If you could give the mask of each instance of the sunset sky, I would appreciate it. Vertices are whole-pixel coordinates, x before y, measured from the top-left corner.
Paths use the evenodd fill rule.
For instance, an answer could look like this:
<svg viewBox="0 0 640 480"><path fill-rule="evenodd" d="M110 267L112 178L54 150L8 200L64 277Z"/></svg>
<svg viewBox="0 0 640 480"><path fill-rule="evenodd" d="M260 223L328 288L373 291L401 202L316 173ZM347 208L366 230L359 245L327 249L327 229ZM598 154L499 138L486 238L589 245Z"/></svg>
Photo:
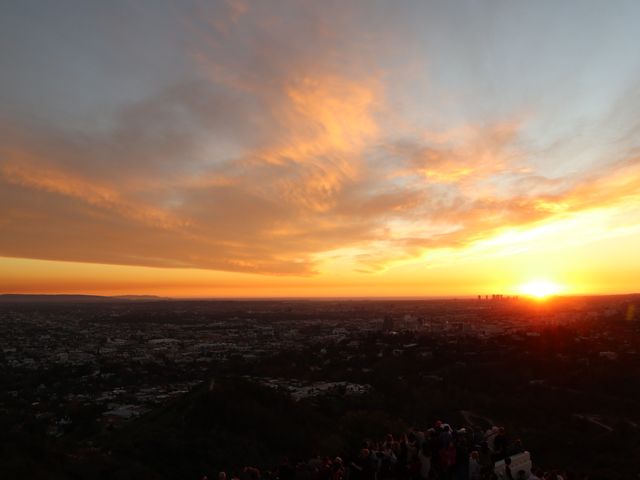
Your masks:
<svg viewBox="0 0 640 480"><path fill-rule="evenodd" d="M8 0L0 4L0 293L152 294L191 297L442 296L521 292L521 285L537 280L557 283L565 294L640 292L640 1L283 1L44 1Z"/></svg>

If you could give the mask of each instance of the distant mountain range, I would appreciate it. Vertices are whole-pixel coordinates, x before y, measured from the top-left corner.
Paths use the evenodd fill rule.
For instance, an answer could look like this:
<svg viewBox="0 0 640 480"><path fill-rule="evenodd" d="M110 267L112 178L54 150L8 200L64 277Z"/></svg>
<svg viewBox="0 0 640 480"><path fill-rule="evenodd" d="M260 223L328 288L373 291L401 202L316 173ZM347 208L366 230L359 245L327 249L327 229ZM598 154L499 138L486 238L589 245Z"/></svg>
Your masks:
<svg viewBox="0 0 640 480"><path fill-rule="evenodd" d="M87 295L59 294L0 294L0 303L106 303L129 302L146 302L168 300L171 298L149 295L133 295L111 296Z"/></svg>

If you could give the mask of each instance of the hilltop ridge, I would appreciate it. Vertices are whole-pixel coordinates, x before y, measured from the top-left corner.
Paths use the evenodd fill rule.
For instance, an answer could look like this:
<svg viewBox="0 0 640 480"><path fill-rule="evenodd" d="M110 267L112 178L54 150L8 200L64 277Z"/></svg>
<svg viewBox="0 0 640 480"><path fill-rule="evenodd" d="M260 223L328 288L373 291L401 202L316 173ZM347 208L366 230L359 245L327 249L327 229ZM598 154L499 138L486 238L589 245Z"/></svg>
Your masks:
<svg viewBox="0 0 640 480"><path fill-rule="evenodd" d="M132 295L110 296L79 294L0 294L0 303L102 303L132 301L159 301L168 300L170 298L151 295Z"/></svg>

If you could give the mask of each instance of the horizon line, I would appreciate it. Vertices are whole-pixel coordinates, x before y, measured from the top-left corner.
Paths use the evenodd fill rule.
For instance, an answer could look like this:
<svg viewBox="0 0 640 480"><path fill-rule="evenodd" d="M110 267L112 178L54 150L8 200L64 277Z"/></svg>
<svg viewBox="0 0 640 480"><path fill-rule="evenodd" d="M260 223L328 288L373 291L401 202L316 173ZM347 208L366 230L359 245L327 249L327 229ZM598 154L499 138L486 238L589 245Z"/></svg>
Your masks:
<svg viewBox="0 0 640 480"><path fill-rule="evenodd" d="M501 295L503 300L514 299L533 299L533 296L524 294L506 294L494 293L490 294L428 295L401 295L379 296L369 295L319 296L167 296L152 294L118 294L114 295L86 293L11 293L5 292L0 294L0 298L13 296L20 297L93 297L109 299L117 299L136 298L163 301L279 301L292 300L308 301L319 300L341 300L345 301L372 300L445 300L468 299L493 300L492 295ZM640 296L640 291L634 292L602 293L551 294L548 298L609 297L620 296Z"/></svg>

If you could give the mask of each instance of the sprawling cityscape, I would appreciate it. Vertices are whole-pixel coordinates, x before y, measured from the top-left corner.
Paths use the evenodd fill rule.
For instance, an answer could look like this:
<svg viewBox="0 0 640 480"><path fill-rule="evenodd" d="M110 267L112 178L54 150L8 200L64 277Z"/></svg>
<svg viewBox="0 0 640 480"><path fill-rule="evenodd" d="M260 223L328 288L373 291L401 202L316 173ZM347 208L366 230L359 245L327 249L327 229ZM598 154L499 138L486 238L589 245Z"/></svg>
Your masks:
<svg viewBox="0 0 640 480"><path fill-rule="evenodd" d="M425 426L440 416L471 429L503 425L529 449L535 465L593 474L590 478L630 478L638 469L640 392L634 379L640 372L640 321L636 310L640 296L573 297L536 300L495 296L453 300L195 301L101 299L77 303L61 298L5 296L0 305L1 373L0 408L7 440L41 442L48 468L70 471L87 461L101 465L120 431L136 430L138 423L206 388L234 379L267 388L307 407L335 401L332 411L322 413L335 425L345 420L352 408L372 414L372 422ZM198 474L189 469L238 469L252 464L232 465L210 453L193 465L175 464L175 472ZM16 458L14 453L2 463L19 473L37 458ZM356 446L341 438L326 455L345 455ZM47 456L59 451L66 453L62 468ZM591 455L584 457L583 435L592 436ZM150 460L134 450L127 454L144 464ZM251 452L242 452L248 462L261 460ZM119 465L125 472L133 460L129 457ZM146 464L148 476L157 466ZM369 425L372 433L381 425Z"/></svg>

